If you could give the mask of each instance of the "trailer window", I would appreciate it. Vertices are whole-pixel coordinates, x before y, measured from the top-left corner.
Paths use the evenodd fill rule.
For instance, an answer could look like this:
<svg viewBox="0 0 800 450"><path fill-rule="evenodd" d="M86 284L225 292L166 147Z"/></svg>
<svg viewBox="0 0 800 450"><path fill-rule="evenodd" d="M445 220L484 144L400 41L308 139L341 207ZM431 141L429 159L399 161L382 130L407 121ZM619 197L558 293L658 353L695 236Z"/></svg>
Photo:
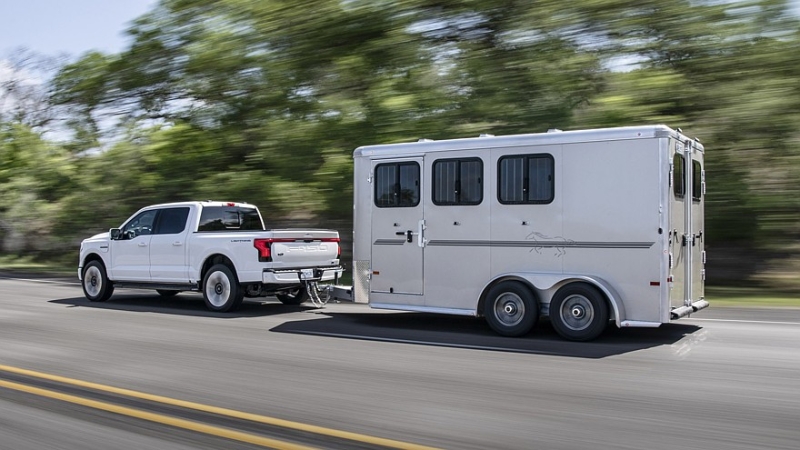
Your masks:
<svg viewBox="0 0 800 450"><path fill-rule="evenodd" d="M693 200L698 201L702 198L702 169L701 165L699 161L693 160L692 169L693 167L692 178L692 196Z"/></svg>
<svg viewBox="0 0 800 450"><path fill-rule="evenodd" d="M437 205L476 205L481 203L483 198L483 187L482 183L483 173L483 165L482 160L475 158L465 159L437 160L433 165L433 203Z"/></svg>
<svg viewBox="0 0 800 450"><path fill-rule="evenodd" d="M673 158L673 186L674 196L677 198L683 198L685 194L685 161L683 156L676 153Z"/></svg>
<svg viewBox="0 0 800 450"><path fill-rule="evenodd" d="M377 165L375 169L375 192L374 201L376 206L381 207L413 207L419 205L420 191L420 170L419 165L415 162L406 162L402 163L390 163Z"/></svg>
<svg viewBox="0 0 800 450"><path fill-rule="evenodd" d="M554 195L554 160L552 155L514 155L500 158L498 165L498 202L505 204L544 204L552 202Z"/></svg>

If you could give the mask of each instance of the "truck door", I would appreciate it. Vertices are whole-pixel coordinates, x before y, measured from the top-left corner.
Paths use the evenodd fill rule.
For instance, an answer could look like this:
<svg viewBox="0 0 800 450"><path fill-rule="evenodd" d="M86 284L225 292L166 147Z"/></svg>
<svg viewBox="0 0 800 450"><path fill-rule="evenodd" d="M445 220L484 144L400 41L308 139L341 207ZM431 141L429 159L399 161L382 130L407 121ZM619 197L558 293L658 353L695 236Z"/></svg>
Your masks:
<svg viewBox="0 0 800 450"><path fill-rule="evenodd" d="M397 294L388 298L382 295L381 302L422 305L424 236L423 203L421 199L423 157L373 161L372 170L373 199L372 212L371 274L370 292L378 294Z"/></svg>
<svg viewBox="0 0 800 450"><path fill-rule="evenodd" d="M149 262L150 243L157 210L148 210L139 214L127 222L121 229L121 240L110 240L111 266L109 272L113 280L120 281L150 281Z"/></svg>
<svg viewBox="0 0 800 450"><path fill-rule="evenodd" d="M186 223L191 209L187 206L161 209L156 224L150 243L150 272L151 280L155 282L184 283L189 283L187 259L187 245L188 228Z"/></svg>

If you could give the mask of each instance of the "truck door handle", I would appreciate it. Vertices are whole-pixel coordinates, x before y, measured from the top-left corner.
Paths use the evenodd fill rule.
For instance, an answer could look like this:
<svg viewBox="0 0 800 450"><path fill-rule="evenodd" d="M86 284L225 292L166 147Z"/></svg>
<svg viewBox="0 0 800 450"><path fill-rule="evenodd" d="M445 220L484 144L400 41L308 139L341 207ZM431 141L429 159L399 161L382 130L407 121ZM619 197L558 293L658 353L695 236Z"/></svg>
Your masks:
<svg viewBox="0 0 800 450"><path fill-rule="evenodd" d="M176 241L171 244L174 246L182 246L183 244L182 242Z"/></svg>
<svg viewBox="0 0 800 450"><path fill-rule="evenodd" d="M137 245L140 247L145 247L148 245L144 242L141 242Z"/></svg>

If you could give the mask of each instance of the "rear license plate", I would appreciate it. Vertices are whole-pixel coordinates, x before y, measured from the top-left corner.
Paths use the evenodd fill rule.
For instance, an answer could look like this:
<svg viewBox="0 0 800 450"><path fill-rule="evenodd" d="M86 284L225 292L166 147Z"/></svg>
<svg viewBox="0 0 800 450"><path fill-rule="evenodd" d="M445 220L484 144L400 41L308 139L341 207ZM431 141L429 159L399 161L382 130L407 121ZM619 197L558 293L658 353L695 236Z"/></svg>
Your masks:
<svg viewBox="0 0 800 450"><path fill-rule="evenodd" d="M314 275L314 270L312 269L301 269L300 276L301 280L310 280L315 278Z"/></svg>

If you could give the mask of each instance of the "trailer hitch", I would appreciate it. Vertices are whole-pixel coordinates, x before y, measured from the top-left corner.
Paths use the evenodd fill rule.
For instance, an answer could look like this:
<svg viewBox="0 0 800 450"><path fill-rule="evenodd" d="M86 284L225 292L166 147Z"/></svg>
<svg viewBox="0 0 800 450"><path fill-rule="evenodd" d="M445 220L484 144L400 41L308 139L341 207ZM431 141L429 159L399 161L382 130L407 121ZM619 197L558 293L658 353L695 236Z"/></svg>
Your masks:
<svg viewBox="0 0 800 450"><path fill-rule="evenodd" d="M333 285L325 284L327 285L321 285L316 281L306 281L305 286L312 304L317 308L323 308L328 302L330 300L333 289Z"/></svg>

